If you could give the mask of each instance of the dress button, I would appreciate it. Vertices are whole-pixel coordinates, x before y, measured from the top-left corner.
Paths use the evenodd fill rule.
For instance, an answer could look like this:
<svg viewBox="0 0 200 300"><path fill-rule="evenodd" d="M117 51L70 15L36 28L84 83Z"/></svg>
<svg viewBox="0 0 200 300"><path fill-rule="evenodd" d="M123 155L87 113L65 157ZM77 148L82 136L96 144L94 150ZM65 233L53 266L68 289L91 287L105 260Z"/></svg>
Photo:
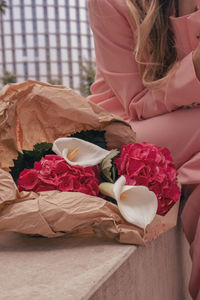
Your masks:
<svg viewBox="0 0 200 300"><path fill-rule="evenodd" d="M198 33L196 37L198 39L200 39L200 33Z"/></svg>

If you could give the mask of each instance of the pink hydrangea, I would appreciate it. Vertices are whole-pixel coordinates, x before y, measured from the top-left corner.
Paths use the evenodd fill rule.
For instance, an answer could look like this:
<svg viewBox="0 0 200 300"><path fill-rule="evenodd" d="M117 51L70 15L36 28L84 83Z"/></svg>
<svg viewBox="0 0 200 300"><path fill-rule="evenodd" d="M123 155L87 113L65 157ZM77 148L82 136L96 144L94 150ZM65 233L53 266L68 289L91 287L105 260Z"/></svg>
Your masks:
<svg viewBox="0 0 200 300"><path fill-rule="evenodd" d="M176 165L173 163L171 155L167 148L162 148L152 144L144 143L138 144L131 144L123 146L120 157L113 162L117 165L118 174L125 176L128 185L143 185L148 187L152 191L156 194L158 201L158 207L157 214L161 215L165 215L174 204L180 197L180 190L177 184L177 176Z"/></svg>
<svg viewBox="0 0 200 300"><path fill-rule="evenodd" d="M17 184L19 191L25 190L26 191L32 191L37 192L53 190L57 190L65 192L81 192L85 193L89 195L97 196L99 193L99 175L98 166L91 167L73 166L69 165L63 158L57 155L47 155L38 162L34 162L34 169L24 169L20 174L18 179Z"/></svg>

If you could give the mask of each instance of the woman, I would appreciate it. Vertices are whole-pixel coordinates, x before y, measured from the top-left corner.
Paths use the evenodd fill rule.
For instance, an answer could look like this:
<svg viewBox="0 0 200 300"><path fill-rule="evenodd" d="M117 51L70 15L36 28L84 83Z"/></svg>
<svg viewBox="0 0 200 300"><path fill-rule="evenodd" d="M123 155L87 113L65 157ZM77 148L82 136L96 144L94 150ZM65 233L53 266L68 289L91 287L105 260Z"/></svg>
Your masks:
<svg viewBox="0 0 200 300"><path fill-rule="evenodd" d="M200 106L200 53L200 0L89 0L88 5L90 22L94 37L97 67L95 81L91 87L92 96L87 97L107 110L120 116L128 121L137 134L138 140L153 143L170 149L174 160L179 169L179 180L184 185L189 185L192 191L182 214L182 220L185 233L191 245L191 253L193 260L192 276L190 282L190 291L194 299L200 299L200 155Z"/></svg>

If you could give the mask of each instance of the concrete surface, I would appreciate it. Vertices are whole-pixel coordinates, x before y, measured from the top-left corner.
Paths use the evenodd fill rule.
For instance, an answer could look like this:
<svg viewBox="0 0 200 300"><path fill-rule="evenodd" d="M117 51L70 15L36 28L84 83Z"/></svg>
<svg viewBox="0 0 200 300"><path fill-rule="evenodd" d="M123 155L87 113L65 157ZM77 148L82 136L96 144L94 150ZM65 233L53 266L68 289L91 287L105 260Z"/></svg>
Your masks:
<svg viewBox="0 0 200 300"><path fill-rule="evenodd" d="M26 300L28 299L47 300L55 299L60 300L84 300L88 299L97 300L122 300L128 300L132 299L141 300L153 300L157 299L161 300L190 300L187 291L187 287L190 269L190 262L188 254L188 247L179 224L179 226L164 234L158 239L150 244L145 248L140 248L130 245L121 245L114 242L93 237L88 236L78 237L63 237L52 239L33 237L11 233L0 234L0 300Z"/></svg>

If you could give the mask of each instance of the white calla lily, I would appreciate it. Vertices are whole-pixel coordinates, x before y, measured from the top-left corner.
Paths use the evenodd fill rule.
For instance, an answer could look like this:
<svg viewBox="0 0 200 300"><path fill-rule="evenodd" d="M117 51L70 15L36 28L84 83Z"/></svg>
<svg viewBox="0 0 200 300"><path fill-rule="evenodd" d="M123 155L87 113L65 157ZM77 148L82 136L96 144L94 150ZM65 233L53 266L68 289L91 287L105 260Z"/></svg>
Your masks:
<svg viewBox="0 0 200 300"><path fill-rule="evenodd" d="M93 166L98 164L111 152L96 145L86 141L77 138L73 138L67 137L69 138L60 138L54 141L52 150L58 155L64 158L68 164L73 165L71 166L78 165L79 165L83 167Z"/></svg>
<svg viewBox="0 0 200 300"><path fill-rule="evenodd" d="M109 196L113 198L117 201L118 207L124 219L130 223L142 228L145 229L147 225L151 223L155 216L158 208L158 203L156 195L145 186L133 186L125 185L126 181L125 177L121 176L114 184L110 183L101 183L99 187L102 194Z"/></svg>

